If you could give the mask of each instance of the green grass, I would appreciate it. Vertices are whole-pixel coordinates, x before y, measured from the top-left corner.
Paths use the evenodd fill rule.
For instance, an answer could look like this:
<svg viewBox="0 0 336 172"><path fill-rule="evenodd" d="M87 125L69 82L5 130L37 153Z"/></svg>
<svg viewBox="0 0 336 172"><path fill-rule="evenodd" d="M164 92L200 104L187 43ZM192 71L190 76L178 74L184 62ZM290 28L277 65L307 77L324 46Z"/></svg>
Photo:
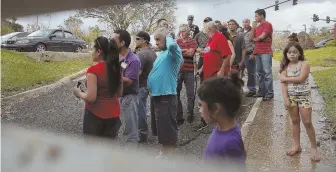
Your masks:
<svg viewBox="0 0 336 172"><path fill-rule="evenodd" d="M37 62L32 59L25 57L23 53L16 52L4 50L1 50L1 83L2 93L7 96L11 92L16 92L21 91L54 82L68 75L70 75L88 67L90 63L90 59L79 59L60 62Z"/></svg>
<svg viewBox="0 0 336 172"><path fill-rule="evenodd" d="M307 50L304 52L306 60L309 62L311 68L312 67L320 66L323 67L336 67L336 47L325 47L327 48L323 48L311 50ZM281 61L282 59L282 52L275 52L273 58L278 61Z"/></svg>
<svg viewBox="0 0 336 172"><path fill-rule="evenodd" d="M321 93L326 103L326 112L330 118L332 120L336 123L336 88L334 85L336 82L336 68L330 68L332 69L317 71L312 73L313 76L315 81L318 86Z"/></svg>

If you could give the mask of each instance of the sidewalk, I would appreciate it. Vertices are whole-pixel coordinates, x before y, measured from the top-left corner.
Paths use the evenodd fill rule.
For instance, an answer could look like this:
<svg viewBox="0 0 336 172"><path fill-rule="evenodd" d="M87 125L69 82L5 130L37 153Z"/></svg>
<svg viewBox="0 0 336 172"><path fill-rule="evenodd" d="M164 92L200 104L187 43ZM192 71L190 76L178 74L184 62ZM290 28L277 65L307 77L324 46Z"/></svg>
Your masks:
<svg viewBox="0 0 336 172"><path fill-rule="evenodd" d="M247 153L247 165L250 171L301 171L305 172L310 171L322 171L324 172L335 171L336 167L336 142L331 140L325 129L325 121L323 115L324 103L322 98L317 89L312 89L313 109L312 118L316 133L317 140L320 145L319 149L321 154L322 160L318 163L314 163L310 161L310 144L303 125L301 123L301 146L303 150L301 154L293 157L287 157L286 152L292 147L291 126L291 121L289 116L284 108L280 82L279 80L274 80L274 92L275 96L273 101L265 102L261 102L255 118L247 134L245 141L245 145ZM273 72L275 75L278 71L279 62L273 61ZM310 75L310 81L313 85L313 79ZM275 78L279 78L276 75Z"/></svg>

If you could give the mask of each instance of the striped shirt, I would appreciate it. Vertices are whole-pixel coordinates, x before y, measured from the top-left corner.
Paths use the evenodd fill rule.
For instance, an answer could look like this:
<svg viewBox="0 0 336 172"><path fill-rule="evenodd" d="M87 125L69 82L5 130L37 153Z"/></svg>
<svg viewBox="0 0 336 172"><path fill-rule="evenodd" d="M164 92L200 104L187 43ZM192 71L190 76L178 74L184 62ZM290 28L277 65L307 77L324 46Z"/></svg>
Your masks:
<svg viewBox="0 0 336 172"><path fill-rule="evenodd" d="M268 34L267 35L266 38L261 41L255 42L255 48L253 54L271 54L273 53L272 48L272 39L273 29L272 24L266 21L265 22L260 24L260 25L255 28L254 32L255 38L257 38L264 33Z"/></svg>
<svg viewBox="0 0 336 172"><path fill-rule="evenodd" d="M196 50L198 46L196 41L190 39L185 41L182 39L178 39L177 42L181 50L186 49L192 49L196 51ZM183 56L184 62L182 66L182 71L191 72L195 71L194 70L194 57L189 57Z"/></svg>

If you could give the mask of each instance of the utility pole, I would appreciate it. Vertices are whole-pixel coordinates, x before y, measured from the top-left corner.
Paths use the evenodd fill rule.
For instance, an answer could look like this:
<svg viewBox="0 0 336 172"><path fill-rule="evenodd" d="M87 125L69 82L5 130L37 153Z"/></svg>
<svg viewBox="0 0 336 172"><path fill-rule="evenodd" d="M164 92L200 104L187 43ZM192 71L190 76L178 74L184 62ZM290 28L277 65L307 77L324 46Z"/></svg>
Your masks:
<svg viewBox="0 0 336 172"><path fill-rule="evenodd" d="M307 37L306 24L303 24L304 28L304 33L305 31L304 38L304 49L308 48L307 47L307 41L306 43L307 38L305 37Z"/></svg>

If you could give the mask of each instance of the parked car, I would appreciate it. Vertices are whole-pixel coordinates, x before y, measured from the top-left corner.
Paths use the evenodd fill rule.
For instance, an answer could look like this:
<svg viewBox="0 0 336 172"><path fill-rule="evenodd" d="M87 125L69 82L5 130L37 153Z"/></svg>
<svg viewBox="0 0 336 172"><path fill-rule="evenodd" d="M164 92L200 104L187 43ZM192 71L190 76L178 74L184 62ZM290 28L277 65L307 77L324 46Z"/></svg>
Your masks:
<svg viewBox="0 0 336 172"><path fill-rule="evenodd" d="M2 48L7 49L19 51L38 52L48 51L71 52L79 52L84 48L86 47L86 42L80 39L79 39L75 36L69 31L60 29L48 29L44 30L39 30L32 33L25 37L18 39L17 40L14 44L7 44L1 45Z"/></svg>
<svg viewBox="0 0 336 172"><path fill-rule="evenodd" d="M1 44L14 44L18 38L26 37L26 36L30 34L27 32L14 32L4 35L2 35L0 39L1 39Z"/></svg>
<svg viewBox="0 0 336 172"><path fill-rule="evenodd" d="M326 39L324 40L323 40L315 44L315 48L320 48L325 46L328 42L334 40L332 39Z"/></svg>

